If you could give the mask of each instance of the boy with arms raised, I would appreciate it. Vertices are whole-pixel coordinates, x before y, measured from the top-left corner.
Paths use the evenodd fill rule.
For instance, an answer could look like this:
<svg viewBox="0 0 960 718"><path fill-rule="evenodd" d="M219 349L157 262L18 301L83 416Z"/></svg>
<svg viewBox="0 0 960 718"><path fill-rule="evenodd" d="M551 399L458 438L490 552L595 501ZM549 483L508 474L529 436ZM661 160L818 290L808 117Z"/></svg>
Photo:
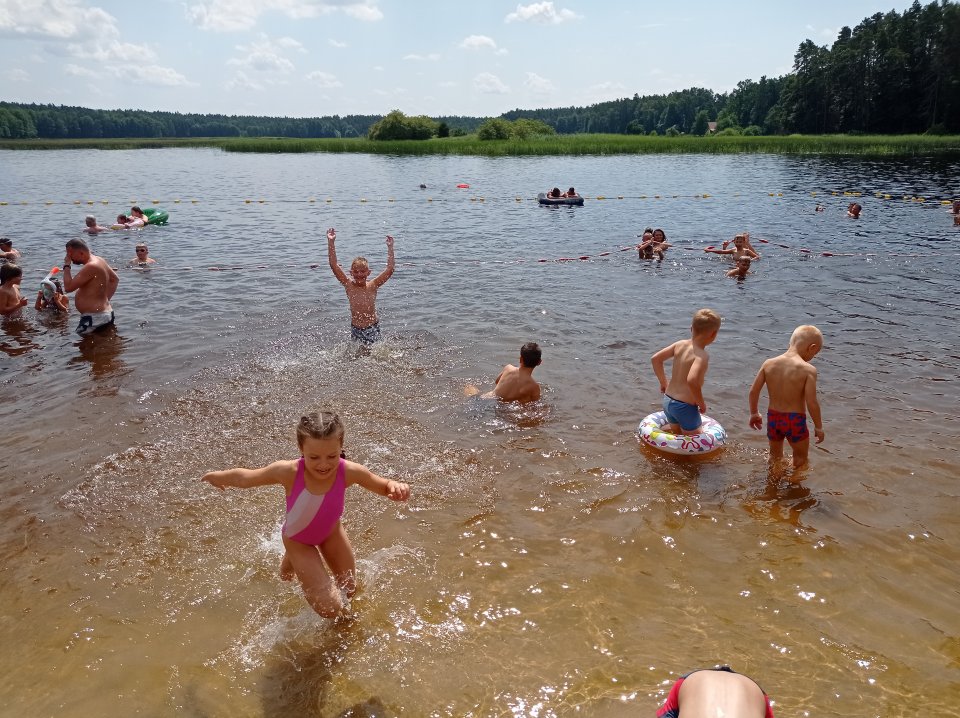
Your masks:
<svg viewBox="0 0 960 718"><path fill-rule="evenodd" d="M701 391L707 371L709 359L705 348L716 339L721 323L721 317L711 309L703 308L694 313L691 329L691 338L678 341L662 349L651 358L653 369L660 382L660 388L663 395L663 408L672 432L676 434L695 434L699 432L702 424L701 413L708 411ZM670 382L666 380L664 362L669 359L673 360Z"/></svg>
<svg viewBox="0 0 960 718"><path fill-rule="evenodd" d="M807 411L813 421L816 443L821 443L824 439L820 409L816 393L817 370L809 363L820 351L823 345L823 338L819 329L812 325L803 325L796 328L791 336L789 349L783 354L765 361L762 365L749 392L750 426L758 431L764 426L758 407L761 388L766 384L769 398L767 417L767 434L769 442L771 460L778 461L783 457L783 440L787 439L792 446L794 468L803 468L808 462L809 436L806 419Z"/></svg>
<svg viewBox="0 0 960 718"><path fill-rule="evenodd" d="M329 264L335 276L344 287L351 308L351 338L369 346L382 338L375 306L377 291L392 275L395 267L394 240L392 236L387 236L388 259L386 269L373 280L368 282L370 271L367 260L363 257L357 257L352 261L349 278L338 263L335 248L336 233L334 228L327 230Z"/></svg>

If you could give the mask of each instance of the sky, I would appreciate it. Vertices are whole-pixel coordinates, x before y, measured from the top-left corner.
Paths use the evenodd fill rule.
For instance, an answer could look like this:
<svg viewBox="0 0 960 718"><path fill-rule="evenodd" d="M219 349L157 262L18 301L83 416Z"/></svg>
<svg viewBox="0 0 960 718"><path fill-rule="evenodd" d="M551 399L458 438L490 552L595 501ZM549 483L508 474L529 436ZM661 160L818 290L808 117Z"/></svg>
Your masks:
<svg viewBox="0 0 960 718"><path fill-rule="evenodd" d="M0 0L0 100L100 108L300 117L386 113L397 108L408 115L488 117L515 109L580 106L627 97L700 87L729 92L740 81L789 73L797 47L806 39L829 46L845 24L852 28L873 13L907 9L909 1L809 0L802 2L615 0L551 0L526 4L493 0L361 0Z"/></svg>

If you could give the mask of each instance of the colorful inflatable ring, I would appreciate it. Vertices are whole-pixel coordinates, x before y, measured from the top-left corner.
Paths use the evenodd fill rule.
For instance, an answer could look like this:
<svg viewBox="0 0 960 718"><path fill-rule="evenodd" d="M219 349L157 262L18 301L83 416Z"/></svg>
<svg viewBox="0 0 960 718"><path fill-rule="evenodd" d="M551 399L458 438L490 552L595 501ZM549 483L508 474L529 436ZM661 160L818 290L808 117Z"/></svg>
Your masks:
<svg viewBox="0 0 960 718"><path fill-rule="evenodd" d="M668 425L665 413L660 411L646 416L640 423L638 429L638 435L641 441L654 449L675 454L705 454L717 450L726 443L726 432L718 422L706 415L702 415L703 424L700 433L676 435L663 429Z"/></svg>

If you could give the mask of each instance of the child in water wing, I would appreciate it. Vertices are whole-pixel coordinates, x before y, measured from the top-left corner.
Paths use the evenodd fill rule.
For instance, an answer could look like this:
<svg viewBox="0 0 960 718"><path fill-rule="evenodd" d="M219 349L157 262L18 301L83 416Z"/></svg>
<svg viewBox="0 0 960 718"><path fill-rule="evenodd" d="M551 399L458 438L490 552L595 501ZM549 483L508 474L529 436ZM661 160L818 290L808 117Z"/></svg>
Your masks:
<svg viewBox="0 0 960 718"><path fill-rule="evenodd" d="M274 484L282 485L286 494L286 518L283 529L284 556L280 568L281 579L291 580L295 575L301 583L306 600L321 617L336 617L344 608L342 592L351 597L356 589L355 574L356 562L351 545L341 522L346 488L355 484L395 501L406 501L410 492L407 484L378 476L362 465L346 460L343 456L344 427L337 415L329 411L302 416L296 431L301 456L298 460L281 460L258 469L237 468L206 473L201 479L222 490L226 487L249 488Z"/></svg>

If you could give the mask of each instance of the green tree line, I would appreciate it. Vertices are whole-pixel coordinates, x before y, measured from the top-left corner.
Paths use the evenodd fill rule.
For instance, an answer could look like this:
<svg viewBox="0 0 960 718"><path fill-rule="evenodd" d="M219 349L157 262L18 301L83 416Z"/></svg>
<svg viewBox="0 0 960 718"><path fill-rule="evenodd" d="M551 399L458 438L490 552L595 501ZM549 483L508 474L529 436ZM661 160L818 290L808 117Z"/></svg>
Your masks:
<svg viewBox="0 0 960 718"><path fill-rule="evenodd" d="M742 80L730 93L718 93L700 87L658 95L635 96L588 106L512 111L495 118L460 117L408 118L397 110L387 115L361 115L291 118L190 114L128 110L100 110L77 107L0 102L0 139L42 138L285 137L297 138L356 137L387 139L457 136L484 128L485 136L544 134L543 126L559 134L590 133L633 134L705 134L712 129L721 134L875 134L960 133L960 4L949 0L938 0L923 6L916 0L908 10L874 14L853 28L843 27L830 48L805 40L794 55L793 71L782 77ZM494 119L504 120L512 125L489 124ZM538 125L517 124L518 120L532 120Z"/></svg>

